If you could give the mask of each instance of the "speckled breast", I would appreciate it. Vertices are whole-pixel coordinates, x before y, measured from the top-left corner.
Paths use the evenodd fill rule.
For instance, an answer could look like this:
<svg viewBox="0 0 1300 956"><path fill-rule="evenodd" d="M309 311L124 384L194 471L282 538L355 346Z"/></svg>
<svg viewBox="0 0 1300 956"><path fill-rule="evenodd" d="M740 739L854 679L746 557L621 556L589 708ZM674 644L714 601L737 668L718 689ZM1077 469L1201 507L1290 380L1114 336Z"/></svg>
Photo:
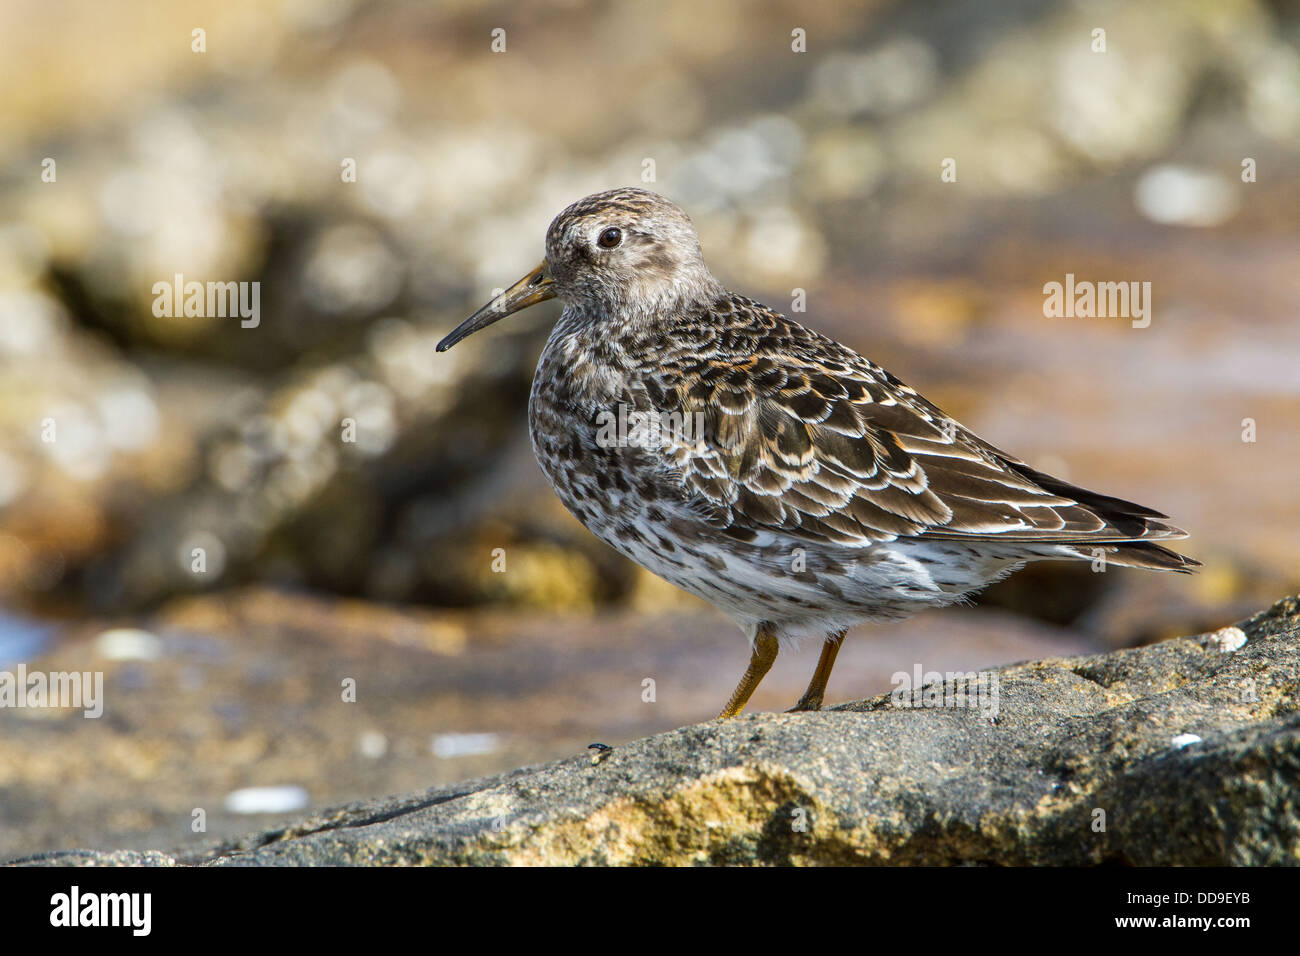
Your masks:
<svg viewBox="0 0 1300 956"><path fill-rule="evenodd" d="M607 365L594 366L580 346L557 329L539 361L529 401L530 434L535 456L562 503L594 534L642 566L685 587L696 575L695 563L682 554L683 537L693 538L704 530L698 517L685 513L680 481L674 484L660 457L650 455L638 445L635 426L627 421L627 414L644 407L644 392Z"/></svg>

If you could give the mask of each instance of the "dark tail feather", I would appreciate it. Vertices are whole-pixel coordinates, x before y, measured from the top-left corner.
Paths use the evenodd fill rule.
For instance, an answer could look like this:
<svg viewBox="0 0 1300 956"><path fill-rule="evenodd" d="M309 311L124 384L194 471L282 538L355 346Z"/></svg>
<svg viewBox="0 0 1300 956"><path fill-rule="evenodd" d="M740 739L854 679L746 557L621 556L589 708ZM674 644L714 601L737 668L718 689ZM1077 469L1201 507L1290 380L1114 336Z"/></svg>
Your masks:
<svg viewBox="0 0 1300 956"><path fill-rule="evenodd" d="M1009 466L1051 493L1071 498L1111 524L1118 530L1134 537L1177 537L1186 536L1180 530L1167 523L1168 515L1137 503L1086 489L1018 462L1008 462Z"/></svg>
<svg viewBox="0 0 1300 956"><path fill-rule="evenodd" d="M1094 492L1039 471L1020 462L1008 462L1010 466L1051 493L1071 498L1102 519L1117 533L1116 537L1130 537L1137 540L1090 544L1082 540L1069 543L1084 558L1090 558L1094 549L1101 550L1109 563L1118 566L1191 573L1202 564L1198 561L1154 543L1152 539L1185 538L1187 533L1167 522L1168 515L1127 500Z"/></svg>
<svg viewBox="0 0 1300 956"><path fill-rule="evenodd" d="M1033 468L1025 463L1003 455L1005 465L1047 490L1073 499L1089 506L1133 516L1160 519L1165 519L1169 516L1150 508L1131 501L1100 493L1087 489Z"/></svg>
<svg viewBox="0 0 1300 956"><path fill-rule="evenodd" d="M1108 546L1097 546L1107 553L1107 563L1119 566L1191 573L1197 568L1201 566L1201 562L1156 544L1148 542L1135 542ZM1086 545L1082 549L1086 556Z"/></svg>

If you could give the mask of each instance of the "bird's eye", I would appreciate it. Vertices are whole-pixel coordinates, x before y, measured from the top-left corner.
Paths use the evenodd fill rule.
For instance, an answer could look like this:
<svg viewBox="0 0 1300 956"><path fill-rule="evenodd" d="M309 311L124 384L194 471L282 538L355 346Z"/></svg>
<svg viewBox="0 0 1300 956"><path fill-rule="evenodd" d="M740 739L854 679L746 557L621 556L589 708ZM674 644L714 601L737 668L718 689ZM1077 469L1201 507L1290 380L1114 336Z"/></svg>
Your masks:
<svg viewBox="0 0 1300 956"><path fill-rule="evenodd" d="M618 245L621 241L623 235L621 229L614 227L610 227L601 232L598 238L598 244L604 248L612 248Z"/></svg>

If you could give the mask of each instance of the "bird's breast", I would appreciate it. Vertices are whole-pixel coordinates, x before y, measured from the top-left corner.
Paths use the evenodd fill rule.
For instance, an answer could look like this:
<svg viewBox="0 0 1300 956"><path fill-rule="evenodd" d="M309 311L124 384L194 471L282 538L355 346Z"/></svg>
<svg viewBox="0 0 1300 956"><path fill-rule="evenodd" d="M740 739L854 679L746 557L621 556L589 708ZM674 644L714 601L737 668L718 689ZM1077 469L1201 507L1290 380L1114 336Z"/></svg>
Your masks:
<svg viewBox="0 0 1300 956"><path fill-rule="evenodd" d="M602 359L600 352L568 337L553 335L539 362L529 402L530 435L536 459L564 506L595 535L649 567L654 553L663 549L659 533L662 526L676 521L684 506L680 475L675 479L661 449L646 443L640 416L651 410L646 390L633 371Z"/></svg>

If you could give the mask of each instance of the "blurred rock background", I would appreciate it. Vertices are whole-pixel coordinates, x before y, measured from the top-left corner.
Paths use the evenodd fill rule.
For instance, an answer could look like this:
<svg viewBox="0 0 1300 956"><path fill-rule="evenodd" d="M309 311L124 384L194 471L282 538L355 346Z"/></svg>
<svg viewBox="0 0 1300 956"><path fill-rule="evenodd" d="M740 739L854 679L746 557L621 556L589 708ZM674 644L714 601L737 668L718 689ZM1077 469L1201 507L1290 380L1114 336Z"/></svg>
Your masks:
<svg viewBox="0 0 1300 956"><path fill-rule="evenodd" d="M494 770L711 716L744 665L744 645L713 612L620 559L563 512L531 459L524 416L528 381L557 306L543 306L437 357L432 345L467 313L536 264L546 223L572 199L619 184L644 184L679 201L695 218L709 263L728 285L787 311L803 289L807 321L877 360L990 440L1049 472L1166 510L1193 533L1185 548L1207 565L1195 578L1038 565L989 591L980 610L928 615L877 642L855 675L842 663L831 693L861 697L919 658L935 669L1146 641L1226 623L1300 585L1300 431L1300 206L1300 5L1290 2L739 3L444 3L349 0L119 2L10 0L0 8L0 601L0 665L110 669L110 693L135 700L95 722L0 710L0 853L62 845L128 845L188 824L188 809L247 782L301 784L316 804ZM1150 281L1153 321L1043 317L1043 286L1068 274L1090 281ZM153 315L153 283L260 281L261 322ZM336 659L350 659L395 697L367 730L339 712ZM465 753L424 745L440 733L501 733L523 725L527 741ZM785 662L758 707L789 706L813 661ZM294 674L320 677L297 710L271 707ZM647 674L681 691L673 707L645 707L640 682ZM514 693L505 660L532 661L537 693ZM254 644L264 679L214 664ZM436 655L416 660L377 652L395 633ZM625 715L597 693L622 666ZM326 710L355 729L317 747ZM349 612L328 641L303 644L344 606ZM126 627L155 639L126 645L99 642ZM195 740L244 742L194 759ZM494 548L505 548L507 573L492 573ZM302 759L281 764L270 753L297 747Z"/></svg>

